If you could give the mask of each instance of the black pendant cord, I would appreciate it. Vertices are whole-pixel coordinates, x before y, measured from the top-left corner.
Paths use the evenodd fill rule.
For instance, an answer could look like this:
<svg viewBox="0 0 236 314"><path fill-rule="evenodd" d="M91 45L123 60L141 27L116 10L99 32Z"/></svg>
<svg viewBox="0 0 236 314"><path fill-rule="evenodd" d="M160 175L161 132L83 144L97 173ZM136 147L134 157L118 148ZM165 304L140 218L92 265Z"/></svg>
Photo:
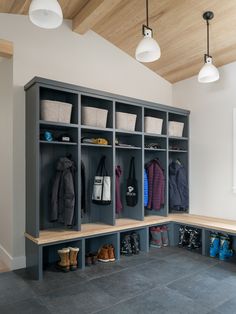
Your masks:
<svg viewBox="0 0 236 314"><path fill-rule="evenodd" d="M149 19L148 14L149 16L148 12L149 14L148 9L148 0L146 0L146 23L148 24L146 24L149 29Z"/></svg>
<svg viewBox="0 0 236 314"><path fill-rule="evenodd" d="M207 19L207 56L209 57L210 56L209 51L209 22Z"/></svg>

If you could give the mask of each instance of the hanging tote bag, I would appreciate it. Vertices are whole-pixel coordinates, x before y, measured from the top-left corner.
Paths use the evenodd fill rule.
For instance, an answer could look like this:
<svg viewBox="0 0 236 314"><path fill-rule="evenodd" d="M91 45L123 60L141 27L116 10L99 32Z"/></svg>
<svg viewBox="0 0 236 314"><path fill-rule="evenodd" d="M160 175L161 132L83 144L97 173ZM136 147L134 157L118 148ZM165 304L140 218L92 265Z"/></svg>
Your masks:
<svg viewBox="0 0 236 314"><path fill-rule="evenodd" d="M133 156L130 161L129 176L127 180L126 198L126 202L128 206L133 207L137 204L138 200L138 190L137 181L135 175L135 159Z"/></svg>
<svg viewBox="0 0 236 314"><path fill-rule="evenodd" d="M94 179L93 191L92 198L93 203L100 205L107 205L111 204L111 179L107 172L105 164L106 156L103 156L100 161L97 169L95 178Z"/></svg>

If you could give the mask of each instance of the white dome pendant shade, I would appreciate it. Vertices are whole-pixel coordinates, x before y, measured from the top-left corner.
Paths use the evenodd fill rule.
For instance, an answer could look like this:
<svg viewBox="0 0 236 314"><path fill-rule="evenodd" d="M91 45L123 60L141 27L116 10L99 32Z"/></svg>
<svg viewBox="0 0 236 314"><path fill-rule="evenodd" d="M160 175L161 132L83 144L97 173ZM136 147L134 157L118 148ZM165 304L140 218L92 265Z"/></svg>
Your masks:
<svg viewBox="0 0 236 314"><path fill-rule="evenodd" d="M204 61L205 63L201 69L198 75L198 82L203 83L210 83L219 80L219 73L218 69L214 66L212 62L212 58L209 53L209 20L213 19L214 15L213 12L209 11L208 11L203 14L203 19L206 20L207 26L207 52L204 56Z"/></svg>
<svg viewBox="0 0 236 314"><path fill-rule="evenodd" d="M57 0L32 0L29 10L29 17L31 22L37 26L42 28L49 29L54 29L58 27L62 24L63 20L63 15L62 10Z"/></svg>
<svg viewBox="0 0 236 314"><path fill-rule="evenodd" d="M138 60L140 62L152 62L159 59L161 55L161 52L160 47L157 42L157 41L152 38L152 30L147 28L145 28L144 31L144 36L143 38L138 45L136 49L135 56L137 61Z"/></svg>
<svg viewBox="0 0 236 314"><path fill-rule="evenodd" d="M213 82L219 80L219 72L217 68L212 64L212 58L210 57L206 57L206 61L204 65L201 69L198 75L198 82L203 83L208 83Z"/></svg>

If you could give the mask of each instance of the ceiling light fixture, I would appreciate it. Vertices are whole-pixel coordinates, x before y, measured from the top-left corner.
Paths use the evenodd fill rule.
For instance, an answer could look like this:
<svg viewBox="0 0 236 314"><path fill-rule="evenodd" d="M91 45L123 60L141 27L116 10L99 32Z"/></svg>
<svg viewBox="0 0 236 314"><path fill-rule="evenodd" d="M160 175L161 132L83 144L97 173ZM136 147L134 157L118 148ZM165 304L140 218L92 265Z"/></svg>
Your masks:
<svg viewBox="0 0 236 314"><path fill-rule="evenodd" d="M204 65L201 69L198 75L198 81L201 83L208 83L213 82L219 80L219 72L217 68L213 65L212 60L212 56L210 56L209 51L209 20L213 19L214 15L213 12L209 11L208 11L203 14L203 19L206 20L207 26L207 54L204 55L204 60L205 64Z"/></svg>
<svg viewBox="0 0 236 314"><path fill-rule="evenodd" d="M141 62L152 62L159 59L161 55L161 52L160 47L157 42L157 41L152 38L153 34L153 30L149 27L148 6L148 0L146 0L146 25L142 25L142 32L144 37L143 38L138 45L136 49L135 55L136 59L137 60Z"/></svg>
<svg viewBox="0 0 236 314"><path fill-rule="evenodd" d="M37 26L42 28L49 29L54 29L58 27L62 24L63 20L63 14L60 5L57 0L32 0L29 10L29 17L31 22Z"/></svg>

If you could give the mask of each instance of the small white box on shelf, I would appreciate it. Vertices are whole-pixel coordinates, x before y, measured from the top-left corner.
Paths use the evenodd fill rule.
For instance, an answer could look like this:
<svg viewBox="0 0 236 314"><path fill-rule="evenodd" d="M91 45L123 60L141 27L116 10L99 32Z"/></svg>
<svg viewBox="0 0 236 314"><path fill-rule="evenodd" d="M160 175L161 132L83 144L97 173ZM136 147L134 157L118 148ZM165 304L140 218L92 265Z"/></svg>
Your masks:
<svg viewBox="0 0 236 314"><path fill-rule="evenodd" d="M102 128L106 128L107 122L107 120L108 110L104 109L99 109L101 108L83 106L82 109L82 117L81 121L83 125L92 126Z"/></svg>
<svg viewBox="0 0 236 314"><path fill-rule="evenodd" d="M169 127L168 125L169 131L169 136L171 136L182 137L183 135L184 124L183 122L169 121Z"/></svg>
<svg viewBox="0 0 236 314"><path fill-rule="evenodd" d="M162 131L163 119L147 116L144 119L144 130L147 134L148 133L162 134Z"/></svg>
<svg viewBox="0 0 236 314"><path fill-rule="evenodd" d="M63 102L47 100L42 100L41 103L41 119L45 121L57 122L66 123L70 123L71 121L72 104Z"/></svg>
<svg viewBox="0 0 236 314"><path fill-rule="evenodd" d="M118 129L130 131L135 131L135 128L137 116L136 114L132 114L123 112L116 112L116 128Z"/></svg>

